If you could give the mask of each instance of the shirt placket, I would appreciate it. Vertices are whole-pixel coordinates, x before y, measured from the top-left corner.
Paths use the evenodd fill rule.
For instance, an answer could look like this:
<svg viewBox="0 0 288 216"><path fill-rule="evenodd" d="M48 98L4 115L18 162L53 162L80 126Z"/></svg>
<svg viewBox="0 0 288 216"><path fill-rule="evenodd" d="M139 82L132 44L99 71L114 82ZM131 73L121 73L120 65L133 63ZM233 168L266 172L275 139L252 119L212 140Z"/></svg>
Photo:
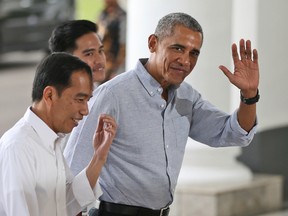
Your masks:
<svg viewBox="0 0 288 216"><path fill-rule="evenodd" d="M65 170L65 166L63 160L62 151L61 153L60 139L57 139L55 143L55 149L56 157L57 165L56 163L57 169L57 173L56 192L56 200L57 212L57 216L65 216L67 215L66 208L66 183Z"/></svg>

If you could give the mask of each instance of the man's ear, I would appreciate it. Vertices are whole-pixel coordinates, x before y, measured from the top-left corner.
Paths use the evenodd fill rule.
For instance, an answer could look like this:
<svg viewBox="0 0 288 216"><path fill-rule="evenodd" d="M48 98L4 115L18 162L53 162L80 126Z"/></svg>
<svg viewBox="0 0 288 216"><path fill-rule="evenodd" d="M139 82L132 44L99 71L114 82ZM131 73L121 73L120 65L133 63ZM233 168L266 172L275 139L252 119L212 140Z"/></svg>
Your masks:
<svg viewBox="0 0 288 216"><path fill-rule="evenodd" d="M57 93L55 88L51 86L47 86L43 91L43 100L44 100L46 104L50 104L52 103L56 93Z"/></svg>
<svg viewBox="0 0 288 216"><path fill-rule="evenodd" d="M158 39L156 35L154 34L153 34L149 36L148 41L148 47L151 53L155 52L156 50L157 45L158 41Z"/></svg>

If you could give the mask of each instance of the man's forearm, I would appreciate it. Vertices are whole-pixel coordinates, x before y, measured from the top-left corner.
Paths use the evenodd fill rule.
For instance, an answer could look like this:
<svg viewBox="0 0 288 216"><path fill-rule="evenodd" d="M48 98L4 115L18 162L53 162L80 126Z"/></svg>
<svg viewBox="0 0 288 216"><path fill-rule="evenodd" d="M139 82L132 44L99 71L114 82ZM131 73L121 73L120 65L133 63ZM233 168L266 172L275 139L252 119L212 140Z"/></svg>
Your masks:
<svg viewBox="0 0 288 216"><path fill-rule="evenodd" d="M238 121L240 125L244 130L248 132L255 126L256 118L256 103L258 102L259 98L259 93L257 89L256 91L244 92L246 93L241 92L241 100L238 112Z"/></svg>

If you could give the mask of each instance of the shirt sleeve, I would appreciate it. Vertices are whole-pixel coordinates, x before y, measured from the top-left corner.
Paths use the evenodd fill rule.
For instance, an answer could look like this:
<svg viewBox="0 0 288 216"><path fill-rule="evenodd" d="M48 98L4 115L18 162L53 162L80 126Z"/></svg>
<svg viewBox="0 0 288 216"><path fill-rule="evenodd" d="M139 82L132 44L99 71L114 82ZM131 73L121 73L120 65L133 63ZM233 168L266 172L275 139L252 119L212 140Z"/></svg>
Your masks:
<svg viewBox="0 0 288 216"><path fill-rule="evenodd" d="M84 208L96 200L96 195L92 188L91 187L86 174L86 169L82 170L77 176L73 177L73 174L69 171L68 167L66 171L67 181L66 189L67 209L67 214L70 215L76 215Z"/></svg>
<svg viewBox="0 0 288 216"><path fill-rule="evenodd" d="M231 130L238 134L238 136L242 137L247 141L245 145L248 145L252 140L257 130L258 120L256 117L256 121L254 127L248 132L243 129L240 125L237 119L238 108L236 111L235 110L231 116Z"/></svg>
<svg viewBox="0 0 288 216"><path fill-rule="evenodd" d="M189 136L195 140L213 147L238 146L243 147L249 145L252 140L257 129L257 120L252 130L248 133L243 129L241 127L237 119L237 109L230 115L220 110L210 103L210 102L203 100L200 94L196 94L196 99L193 106L190 132Z"/></svg>
<svg viewBox="0 0 288 216"><path fill-rule="evenodd" d="M0 157L0 192L1 190L0 200L2 204L3 211L8 215L35 216L39 215L39 207L35 190L35 173L33 170L33 163L32 156L26 151L28 150L23 148L19 148L18 144L17 148L10 147L4 150L2 149Z"/></svg>

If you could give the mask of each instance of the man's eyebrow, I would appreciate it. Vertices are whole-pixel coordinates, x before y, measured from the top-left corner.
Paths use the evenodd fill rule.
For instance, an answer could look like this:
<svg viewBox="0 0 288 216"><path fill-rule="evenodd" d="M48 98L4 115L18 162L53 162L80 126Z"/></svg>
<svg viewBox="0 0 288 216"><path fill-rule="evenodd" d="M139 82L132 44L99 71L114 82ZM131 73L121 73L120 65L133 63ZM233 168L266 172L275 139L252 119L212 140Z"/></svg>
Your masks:
<svg viewBox="0 0 288 216"><path fill-rule="evenodd" d="M200 54L200 50L195 48L191 51L193 52L197 52L196 53Z"/></svg>
<svg viewBox="0 0 288 216"><path fill-rule="evenodd" d="M88 53L96 50L93 48L89 48L91 49L86 49L81 53L85 53L83 54Z"/></svg>
<svg viewBox="0 0 288 216"><path fill-rule="evenodd" d="M76 97L87 97L91 98L93 96L88 95L90 94L82 93L81 92L77 94L76 93Z"/></svg>
<svg viewBox="0 0 288 216"><path fill-rule="evenodd" d="M180 44L176 43L177 44L173 44L172 47L176 47L185 49L186 47ZM196 48L193 48L192 51L199 53L200 53L200 50Z"/></svg>
<svg viewBox="0 0 288 216"><path fill-rule="evenodd" d="M176 43L171 46L174 47L184 48L186 47L180 44Z"/></svg>

